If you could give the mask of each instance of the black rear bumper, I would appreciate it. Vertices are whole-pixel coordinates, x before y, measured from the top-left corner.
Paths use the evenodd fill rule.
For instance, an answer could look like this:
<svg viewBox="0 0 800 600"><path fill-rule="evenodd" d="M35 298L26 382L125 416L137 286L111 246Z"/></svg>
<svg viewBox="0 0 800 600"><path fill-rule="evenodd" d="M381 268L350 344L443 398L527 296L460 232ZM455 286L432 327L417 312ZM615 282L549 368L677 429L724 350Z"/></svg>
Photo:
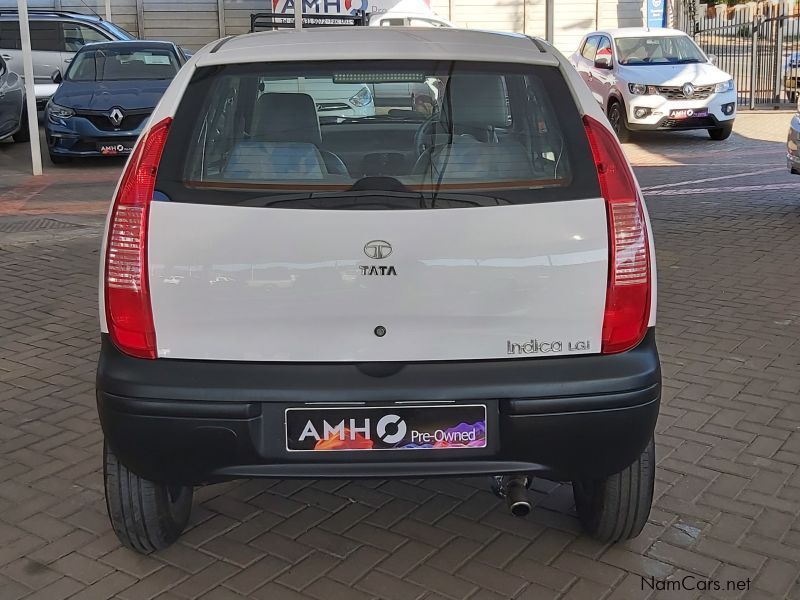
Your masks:
<svg viewBox="0 0 800 600"><path fill-rule="evenodd" d="M558 481L604 476L621 470L637 458L653 434L660 400L661 377L653 329L638 347L623 354L486 361L346 364L324 363L267 364L132 358L119 352L104 334L97 375L97 403L106 439L124 465L140 475L155 481L198 484L242 477L307 477L311 478L404 477L532 472ZM336 403L389 406L408 402L486 403L489 438L487 448L293 453L285 450L284 409L318 403Z"/></svg>

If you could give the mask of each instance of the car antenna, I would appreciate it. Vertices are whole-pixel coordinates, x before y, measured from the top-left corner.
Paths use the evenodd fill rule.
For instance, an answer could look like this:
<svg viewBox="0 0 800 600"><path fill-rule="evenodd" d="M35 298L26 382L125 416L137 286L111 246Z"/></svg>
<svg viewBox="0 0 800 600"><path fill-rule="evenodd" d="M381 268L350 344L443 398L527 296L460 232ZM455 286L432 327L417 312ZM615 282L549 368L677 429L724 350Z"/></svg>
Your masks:
<svg viewBox="0 0 800 600"><path fill-rule="evenodd" d="M102 21L103 19L94 9L85 2L85 0L81 0L81 3L96 17Z"/></svg>

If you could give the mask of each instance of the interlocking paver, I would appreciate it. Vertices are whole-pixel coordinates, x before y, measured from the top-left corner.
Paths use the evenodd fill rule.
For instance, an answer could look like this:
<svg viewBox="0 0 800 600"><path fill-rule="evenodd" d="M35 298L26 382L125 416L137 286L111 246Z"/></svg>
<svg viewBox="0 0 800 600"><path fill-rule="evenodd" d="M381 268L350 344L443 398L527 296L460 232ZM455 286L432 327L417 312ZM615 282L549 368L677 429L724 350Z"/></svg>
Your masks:
<svg viewBox="0 0 800 600"><path fill-rule="evenodd" d="M741 113L736 136L721 145L708 142L702 133L644 137L626 147L648 200L659 260L659 343L665 379L657 439L656 503L641 537L617 546L600 545L581 535L568 485L535 480L530 494L536 509L525 521L509 516L481 478L429 480L236 482L199 489L190 528L175 547L145 558L120 547L105 516L100 458L102 436L94 409L93 380L97 352L96 281L100 228L120 164L54 171L42 180L5 179L0 190L0 219L36 216L79 225L38 233L0 235L0 600L72 598L82 600L121 598L272 600L362 598L505 600L681 598L800 599L800 274L800 179L782 173L782 146L789 115ZM668 592L643 589L643 578L677 579L690 574L722 580L752 579L749 592ZM767 180L785 187L761 192L755 189Z"/></svg>

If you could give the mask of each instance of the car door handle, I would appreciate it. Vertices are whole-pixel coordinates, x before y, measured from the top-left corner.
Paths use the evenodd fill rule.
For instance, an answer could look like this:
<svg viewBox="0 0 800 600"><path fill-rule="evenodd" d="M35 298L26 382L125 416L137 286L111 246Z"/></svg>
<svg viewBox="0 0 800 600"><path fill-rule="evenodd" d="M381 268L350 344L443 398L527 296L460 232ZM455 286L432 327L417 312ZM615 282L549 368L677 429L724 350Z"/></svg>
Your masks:
<svg viewBox="0 0 800 600"><path fill-rule="evenodd" d="M1 54L2 58L7 61L9 61L13 58L11 56L6 54Z"/></svg>
<svg viewBox="0 0 800 600"><path fill-rule="evenodd" d="M67 64L71 63L73 59L71 58L66 58L65 60L64 58L64 63L68 63Z"/></svg>

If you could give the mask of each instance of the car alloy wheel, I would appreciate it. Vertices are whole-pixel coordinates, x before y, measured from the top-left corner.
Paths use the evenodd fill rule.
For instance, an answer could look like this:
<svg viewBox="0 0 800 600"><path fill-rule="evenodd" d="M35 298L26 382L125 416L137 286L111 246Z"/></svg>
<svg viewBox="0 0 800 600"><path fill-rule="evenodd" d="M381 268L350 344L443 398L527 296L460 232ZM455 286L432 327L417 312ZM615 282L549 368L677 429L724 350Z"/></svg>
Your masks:
<svg viewBox="0 0 800 600"><path fill-rule="evenodd" d="M627 126L622 107L618 101L612 101L612 102L608 110L608 119L619 141L622 143L629 141L630 137L630 132Z"/></svg>
<svg viewBox="0 0 800 600"><path fill-rule="evenodd" d="M614 104L611 108L609 116L609 120L615 133L619 134L620 128L621 115L619 109L618 104Z"/></svg>

